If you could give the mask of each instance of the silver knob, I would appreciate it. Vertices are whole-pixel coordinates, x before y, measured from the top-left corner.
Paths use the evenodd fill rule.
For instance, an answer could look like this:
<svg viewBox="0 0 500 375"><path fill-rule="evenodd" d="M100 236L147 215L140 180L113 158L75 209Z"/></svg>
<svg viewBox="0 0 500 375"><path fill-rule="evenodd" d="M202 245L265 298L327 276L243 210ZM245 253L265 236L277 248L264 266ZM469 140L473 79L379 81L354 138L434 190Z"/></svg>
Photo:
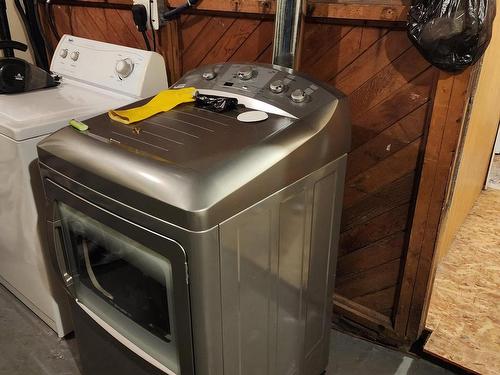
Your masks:
<svg viewBox="0 0 500 375"><path fill-rule="evenodd" d="M134 68L134 64L131 59L127 58L118 61L115 67L115 70L119 77L124 78L128 77L132 72Z"/></svg>
<svg viewBox="0 0 500 375"><path fill-rule="evenodd" d="M291 95L291 100L296 103L301 103L305 101L307 97L307 94L301 89L297 89L293 91Z"/></svg>
<svg viewBox="0 0 500 375"><path fill-rule="evenodd" d="M70 58L74 61L77 61L79 57L79 53L78 51L74 51L70 54Z"/></svg>
<svg viewBox="0 0 500 375"><path fill-rule="evenodd" d="M217 75L214 70L211 70L204 72L202 75L205 80L210 80L214 79Z"/></svg>
<svg viewBox="0 0 500 375"><path fill-rule="evenodd" d="M276 80L272 82L271 82L269 87L270 91L276 94L278 94L284 92L286 88L286 86L282 80Z"/></svg>
<svg viewBox="0 0 500 375"><path fill-rule="evenodd" d="M238 71L237 75L239 79L244 80L248 80L252 78L254 72L252 67L251 66L247 66Z"/></svg>
<svg viewBox="0 0 500 375"><path fill-rule="evenodd" d="M66 58L68 54L68 49L61 49L59 53L59 56L62 58Z"/></svg>

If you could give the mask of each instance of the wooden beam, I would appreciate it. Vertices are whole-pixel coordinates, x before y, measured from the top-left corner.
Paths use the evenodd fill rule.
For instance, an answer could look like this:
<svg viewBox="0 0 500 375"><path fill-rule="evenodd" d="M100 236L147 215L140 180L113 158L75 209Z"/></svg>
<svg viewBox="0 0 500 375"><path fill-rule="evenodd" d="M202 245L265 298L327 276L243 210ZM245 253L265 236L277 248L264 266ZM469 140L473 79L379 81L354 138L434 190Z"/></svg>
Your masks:
<svg viewBox="0 0 500 375"><path fill-rule="evenodd" d="M357 303L338 294L334 295L334 323L338 329L346 328L348 332L358 331L363 337L370 337L371 339L381 341L387 344L395 346L403 346L404 344L400 337L396 333L393 328L391 319L384 315L374 310Z"/></svg>
<svg viewBox="0 0 500 375"><path fill-rule="evenodd" d="M359 1L358 3L321 1L310 0L308 16L319 18L329 18L353 20L396 22L406 22L409 8L408 4L383 4L382 2L366 4Z"/></svg>
<svg viewBox="0 0 500 375"><path fill-rule="evenodd" d="M376 1L368 3L363 1L349 2L350 1L341 2L310 0L308 2L308 16L319 18L328 18L352 20L377 21L392 22L406 22L409 6L407 3L399 2L392 2ZM203 0L195 7L197 11L240 13L257 14L275 14L276 10L276 0ZM168 6L173 7L177 7L185 4L185 0L168 0Z"/></svg>
<svg viewBox="0 0 500 375"><path fill-rule="evenodd" d="M164 57L166 62L167 73L169 84L172 84L182 77L182 58L180 44L180 20L178 19L167 23L161 30L159 34L160 36L160 44L162 48L160 50Z"/></svg>
<svg viewBox="0 0 500 375"><path fill-rule="evenodd" d="M274 14L276 11L276 0L203 0L196 6L196 10L221 12L240 13L267 14ZM171 7L177 7L185 4L187 0L170 0L166 3Z"/></svg>
<svg viewBox="0 0 500 375"><path fill-rule="evenodd" d="M406 338L412 341L418 338L421 332L424 310L432 276L432 264L434 256L434 250L442 208L446 195L446 191L462 126L464 112L467 104L470 74L471 68L459 74L452 74L440 72L435 94L423 162L416 203L413 215L412 225L401 286L399 294L399 302L395 317L395 331L400 332L406 332Z"/></svg>

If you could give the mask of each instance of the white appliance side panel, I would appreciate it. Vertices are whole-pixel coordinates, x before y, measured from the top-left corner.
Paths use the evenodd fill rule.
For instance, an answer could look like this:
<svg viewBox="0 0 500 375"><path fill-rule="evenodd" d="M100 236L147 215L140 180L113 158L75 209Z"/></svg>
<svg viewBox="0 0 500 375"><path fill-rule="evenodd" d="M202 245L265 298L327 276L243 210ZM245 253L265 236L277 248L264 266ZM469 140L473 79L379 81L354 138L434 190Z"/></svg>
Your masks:
<svg viewBox="0 0 500 375"><path fill-rule="evenodd" d="M47 322L61 337L72 330L63 290L55 288L54 277L49 260L45 259L38 222L39 218L35 202L34 192L41 193L37 190L40 185L37 163L36 144L41 141L43 137L34 138L21 142L16 142L7 137L0 135L0 200L0 276L9 284L8 289L15 289L14 294L20 294L46 316L39 316L45 320L47 316L51 322Z"/></svg>

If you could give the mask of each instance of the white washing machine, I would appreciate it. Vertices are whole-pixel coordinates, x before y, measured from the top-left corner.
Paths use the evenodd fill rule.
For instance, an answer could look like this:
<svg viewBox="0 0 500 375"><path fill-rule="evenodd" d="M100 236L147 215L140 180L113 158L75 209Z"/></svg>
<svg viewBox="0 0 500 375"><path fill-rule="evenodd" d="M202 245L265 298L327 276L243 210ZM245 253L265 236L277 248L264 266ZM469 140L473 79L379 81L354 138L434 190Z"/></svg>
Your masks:
<svg viewBox="0 0 500 375"><path fill-rule="evenodd" d="M163 57L156 53L64 35L58 45L51 64L51 70L63 78L58 87L14 95L0 95L0 282L29 307L61 337L70 332L72 328L67 316L64 296L53 281L52 269L45 250L45 230L39 225L43 220L37 212L44 212L37 205L43 204L41 185L38 175L36 145L49 134L67 125L70 119L84 120L103 112L155 94L168 87Z"/></svg>

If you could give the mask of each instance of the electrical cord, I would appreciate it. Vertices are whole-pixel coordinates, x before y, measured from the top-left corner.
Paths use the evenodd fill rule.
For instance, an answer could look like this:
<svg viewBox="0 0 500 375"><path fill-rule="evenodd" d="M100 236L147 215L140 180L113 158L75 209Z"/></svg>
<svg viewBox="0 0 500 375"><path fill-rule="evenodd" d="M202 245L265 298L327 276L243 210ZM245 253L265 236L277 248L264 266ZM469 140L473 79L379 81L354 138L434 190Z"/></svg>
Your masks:
<svg viewBox="0 0 500 375"><path fill-rule="evenodd" d="M29 42L32 47L31 50L33 54L35 59L36 65L44 69L48 69L47 65L46 58L45 59L41 56L41 52L39 48L37 48L37 44L34 39L33 30L31 30L30 25L27 14L27 9L24 8L19 0L14 0L14 3L17 9L20 16L21 20L24 25ZM45 50L45 46L43 49Z"/></svg>
<svg viewBox="0 0 500 375"><path fill-rule="evenodd" d="M172 19L176 16L182 13L188 9L195 6L200 1L198 0L188 0L185 4L173 9L169 11L164 12L161 16L164 21L168 21Z"/></svg>
<svg viewBox="0 0 500 375"><path fill-rule="evenodd" d="M36 3L35 11L34 13L37 26L40 32L40 34L44 42L45 46L45 47L49 53L50 57L54 53L54 49L52 45L48 39L44 31L44 28L41 22L40 15L40 9L38 5L38 3Z"/></svg>
<svg viewBox="0 0 500 375"><path fill-rule="evenodd" d="M47 15L49 26L53 34L57 41L61 40L60 39L59 32L58 34L57 28L54 22L53 9L51 5L50 0L47 0L45 4L46 15Z"/></svg>
<svg viewBox="0 0 500 375"><path fill-rule="evenodd" d="M141 4L134 4L132 7L132 11L133 19L138 31L142 33L147 49L151 52L151 45L146 32L147 30L147 22L148 16L147 11L145 6Z"/></svg>
<svg viewBox="0 0 500 375"><path fill-rule="evenodd" d="M152 16L152 2L153 1L149 0L149 12L150 18L149 16L150 26L153 42L153 49L156 53L157 48L156 43L156 35L152 19L151 14Z"/></svg>
<svg viewBox="0 0 500 375"><path fill-rule="evenodd" d="M143 36L146 46L147 50L150 51L151 51L151 47L150 42L147 35L145 31L142 31L141 33Z"/></svg>

